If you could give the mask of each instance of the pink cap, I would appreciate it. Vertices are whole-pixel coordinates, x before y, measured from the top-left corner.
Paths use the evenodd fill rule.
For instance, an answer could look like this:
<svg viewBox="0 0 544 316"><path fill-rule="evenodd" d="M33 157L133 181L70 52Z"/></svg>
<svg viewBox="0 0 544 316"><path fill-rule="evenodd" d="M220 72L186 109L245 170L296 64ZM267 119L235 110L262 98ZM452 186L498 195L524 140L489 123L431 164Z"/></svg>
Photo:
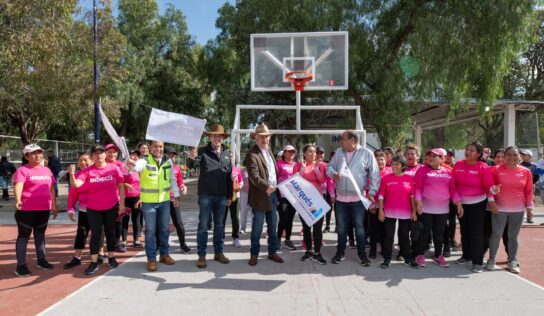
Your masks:
<svg viewBox="0 0 544 316"><path fill-rule="evenodd" d="M445 157L447 154L446 150L445 150L441 148L435 148L429 151L432 153L438 155L442 157Z"/></svg>
<svg viewBox="0 0 544 316"><path fill-rule="evenodd" d="M114 144L107 144L105 147L105 149L106 151L112 148L113 148L117 151L119 151L118 147Z"/></svg>

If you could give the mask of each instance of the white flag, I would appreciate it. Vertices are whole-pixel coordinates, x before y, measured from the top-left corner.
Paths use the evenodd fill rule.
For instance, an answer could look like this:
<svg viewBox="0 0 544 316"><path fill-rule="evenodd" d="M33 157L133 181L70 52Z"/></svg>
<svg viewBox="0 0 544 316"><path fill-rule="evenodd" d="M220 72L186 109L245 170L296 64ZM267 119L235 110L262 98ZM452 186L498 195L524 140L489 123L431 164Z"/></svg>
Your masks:
<svg viewBox="0 0 544 316"><path fill-rule="evenodd" d="M309 182L302 177L297 173L279 184L278 187L282 194L293 206L308 226L312 226L324 216L331 208L327 203L320 192Z"/></svg>
<svg viewBox="0 0 544 316"><path fill-rule="evenodd" d="M204 119L200 119L185 115L161 110L153 108L149 120L146 136L146 140L158 140L170 143L195 147L199 144L206 122Z"/></svg>
<svg viewBox="0 0 544 316"><path fill-rule="evenodd" d="M112 140L117 146L123 155L125 162L129 159L129 153L124 137L120 137L115 130L111 124L107 117L103 111L101 106L101 102L99 102L99 110L102 122L108 134Z"/></svg>
<svg viewBox="0 0 544 316"><path fill-rule="evenodd" d="M344 157L340 170L340 174L342 177L346 177L351 183L354 187L357 195L362 202L366 210L367 209L368 210L372 203L371 201L362 194L360 189L357 184L348 166L345 158Z"/></svg>

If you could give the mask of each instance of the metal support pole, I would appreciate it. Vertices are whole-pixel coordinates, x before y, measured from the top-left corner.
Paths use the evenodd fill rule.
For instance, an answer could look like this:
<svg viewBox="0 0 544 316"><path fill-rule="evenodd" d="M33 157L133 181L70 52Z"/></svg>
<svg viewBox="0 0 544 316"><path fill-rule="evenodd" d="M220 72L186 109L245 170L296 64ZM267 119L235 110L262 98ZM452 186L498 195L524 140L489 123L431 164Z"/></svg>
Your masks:
<svg viewBox="0 0 544 316"><path fill-rule="evenodd" d="M535 157L537 161L539 159L542 152L541 151L541 143L539 125L539 116L537 111L535 109L535 111L536 129L537 148L537 157Z"/></svg>
<svg viewBox="0 0 544 316"><path fill-rule="evenodd" d="M299 131L301 130L301 91L296 91L296 130Z"/></svg>
<svg viewBox="0 0 544 316"><path fill-rule="evenodd" d="M99 106L97 93L98 93L99 75L98 72L98 51L97 53L98 45L97 22L97 13L96 0L93 0L93 22L94 44L93 60L94 62L94 88L93 92L94 102L94 133L95 143L100 143L99 120Z"/></svg>

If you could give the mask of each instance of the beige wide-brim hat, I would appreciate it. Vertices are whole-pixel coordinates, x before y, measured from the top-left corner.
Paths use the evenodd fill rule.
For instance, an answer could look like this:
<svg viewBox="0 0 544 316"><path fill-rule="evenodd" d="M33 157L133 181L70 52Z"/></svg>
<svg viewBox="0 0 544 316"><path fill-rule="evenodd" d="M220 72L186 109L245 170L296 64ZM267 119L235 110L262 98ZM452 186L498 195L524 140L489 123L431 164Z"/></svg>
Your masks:
<svg viewBox="0 0 544 316"><path fill-rule="evenodd" d="M205 135L209 137L212 136L216 135L220 135L226 138L230 136L230 134L226 133L224 128L225 127L220 124L213 124L211 127L210 131L204 132Z"/></svg>
<svg viewBox="0 0 544 316"><path fill-rule="evenodd" d="M268 128L265 124L260 124L255 128L255 132L250 133L250 137L254 140L257 135L268 136L272 135Z"/></svg>

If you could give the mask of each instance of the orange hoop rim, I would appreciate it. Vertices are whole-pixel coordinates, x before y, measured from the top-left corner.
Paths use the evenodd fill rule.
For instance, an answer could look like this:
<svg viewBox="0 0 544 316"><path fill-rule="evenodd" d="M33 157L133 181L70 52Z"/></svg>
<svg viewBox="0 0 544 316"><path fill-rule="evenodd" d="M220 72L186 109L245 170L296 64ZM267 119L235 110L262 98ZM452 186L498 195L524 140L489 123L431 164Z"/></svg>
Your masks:
<svg viewBox="0 0 544 316"><path fill-rule="evenodd" d="M305 84L313 79L313 75L311 72L299 70L300 71L291 71L286 73L285 78L288 81L292 83L296 91L300 91L305 89L304 88ZM303 74L305 76L303 77L294 77L294 76L299 74Z"/></svg>

